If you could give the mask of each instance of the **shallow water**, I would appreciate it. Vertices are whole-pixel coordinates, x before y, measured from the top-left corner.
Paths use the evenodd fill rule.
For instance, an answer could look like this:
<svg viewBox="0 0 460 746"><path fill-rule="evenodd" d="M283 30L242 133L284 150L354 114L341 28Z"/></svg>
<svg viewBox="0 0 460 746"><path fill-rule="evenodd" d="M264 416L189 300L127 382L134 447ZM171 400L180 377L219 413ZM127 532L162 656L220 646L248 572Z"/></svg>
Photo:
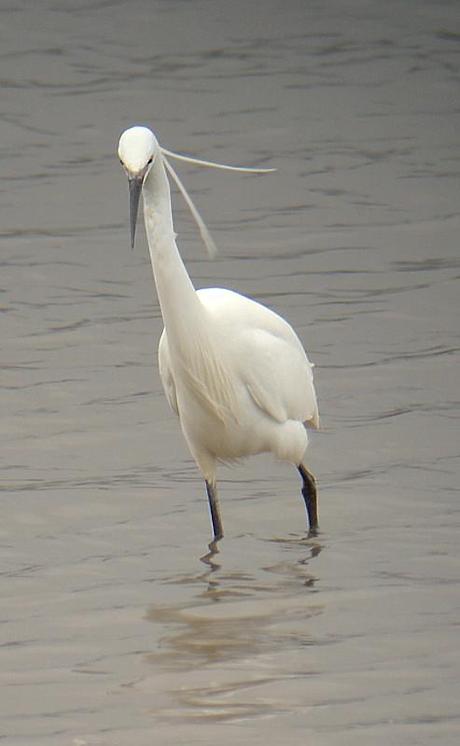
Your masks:
<svg viewBox="0 0 460 746"><path fill-rule="evenodd" d="M460 733L458 482L458 414L459 140L459 39L456 2L333 2L241 3L133 2L47 2L31 8L25 2L0 8L2 87L1 275L2 365L0 710L2 742L27 745L268 744L457 744ZM162 394L154 351L162 328L142 229L134 252L129 251L127 187L114 151L121 130L136 121L151 124L166 147L228 162L277 166L278 174L261 178L179 169L220 246L219 258L209 263L180 200L175 205L180 244L196 286L230 286L268 303L295 326L315 363L323 430L312 437L308 460L319 481L321 534L308 540L295 470L263 457L221 472L221 499L226 536L216 555L206 555L209 527L203 485Z"/></svg>

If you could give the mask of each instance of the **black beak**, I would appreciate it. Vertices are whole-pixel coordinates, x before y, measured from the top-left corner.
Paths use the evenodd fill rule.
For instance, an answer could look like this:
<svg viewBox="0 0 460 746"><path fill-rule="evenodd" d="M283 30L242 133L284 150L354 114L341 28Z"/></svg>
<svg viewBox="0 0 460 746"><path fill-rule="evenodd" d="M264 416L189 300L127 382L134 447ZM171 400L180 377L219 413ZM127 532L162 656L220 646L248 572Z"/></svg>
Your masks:
<svg viewBox="0 0 460 746"><path fill-rule="evenodd" d="M145 175L129 177L130 210L130 222L131 244L131 248L134 248L135 235L139 203L144 178Z"/></svg>

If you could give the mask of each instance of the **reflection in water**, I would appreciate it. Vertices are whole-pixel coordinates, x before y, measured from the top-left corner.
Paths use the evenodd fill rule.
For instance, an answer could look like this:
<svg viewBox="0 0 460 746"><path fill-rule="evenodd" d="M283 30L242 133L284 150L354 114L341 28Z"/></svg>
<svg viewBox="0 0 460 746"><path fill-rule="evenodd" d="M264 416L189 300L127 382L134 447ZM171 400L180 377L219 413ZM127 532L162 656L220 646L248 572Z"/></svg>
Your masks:
<svg viewBox="0 0 460 746"><path fill-rule="evenodd" d="M308 621L322 612L322 606L310 592L302 593L302 589L313 589L316 579L310 568L310 563L321 551L322 547L317 541L299 540L275 540L296 557L264 567L256 573L226 570L223 554L214 544L202 560L209 568L203 573L189 574L171 579L173 584L198 585L198 591L188 604L177 604L152 607L147 614L147 619L169 631L161 641L160 650L145 656L159 677L175 671L175 686L169 691L173 704L165 709L164 704L156 715L168 719L219 721L261 716L284 709L285 705L278 707L272 697L267 702L263 691L272 684L295 677L291 665L273 667L272 655L285 657L300 647L304 648L315 643L308 629ZM218 554L222 562L214 561ZM177 688L178 678L182 685Z"/></svg>
<svg viewBox="0 0 460 746"><path fill-rule="evenodd" d="M222 567L214 559L215 555L219 553L218 545L220 540L215 539L209 543L208 548L208 552L200 558L202 562L208 565L214 571Z"/></svg>

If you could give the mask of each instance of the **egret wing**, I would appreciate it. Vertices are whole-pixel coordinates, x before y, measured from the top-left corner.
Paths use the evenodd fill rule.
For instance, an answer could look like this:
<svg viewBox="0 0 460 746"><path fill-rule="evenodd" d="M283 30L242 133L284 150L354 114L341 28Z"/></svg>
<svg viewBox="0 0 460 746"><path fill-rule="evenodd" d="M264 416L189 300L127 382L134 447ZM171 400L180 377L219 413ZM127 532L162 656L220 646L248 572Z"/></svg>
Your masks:
<svg viewBox="0 0 460 746"><path fill-rule="evenodd" d="M202 406L223 422L235 412L235 395L234 386L225 366L214 353L213 347L202 337L195 337L185 360L179 356L173 361L170 353L166 331L164 330L160 339L158 351L159 369L160 376L167 400L174 412L180 417L177 393L177 386L184 388L200 402ZM173 373L174 363L176 368L175 374Z"/></svg>
<svg viewBox="0 0 460 746"><path fill-rule="evenodd" d="M280 423L290 418L309 423L313 427L319 427L318 407L313 381L312 366L297 335L288 322L271 310L261 304L238 293L223 288L213 288L198 290L200 299L220 330L228 356L228 363L239 376L257 407Z"/></svg>
<svg viewBox="0 0 460 746"><path fill-rule="evenodd" d="M246 331L243 336L245 351L241 365L241 374L253 401L266 414L280 423L290 419L306 422L315 427L319 426L318 406L313 383L312 366L296 336L291 340L261 329Z"/></svg>

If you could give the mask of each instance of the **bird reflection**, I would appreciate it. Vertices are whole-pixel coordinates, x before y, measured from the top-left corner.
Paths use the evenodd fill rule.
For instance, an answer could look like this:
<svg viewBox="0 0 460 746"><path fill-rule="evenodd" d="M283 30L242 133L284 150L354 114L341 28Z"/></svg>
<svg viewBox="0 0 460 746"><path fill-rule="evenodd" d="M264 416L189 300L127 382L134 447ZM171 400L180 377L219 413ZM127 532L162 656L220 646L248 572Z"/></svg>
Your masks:
<svg viewBox="0 0 460 746"><path fill-rule="evenodd" d="M227 556L223 543L211 542L206 554L200 558L205 571L168 579L169 584L197 585L197 593L183 592L181 601L167 605L157 605L148 611L147 619L160 626L160 639L157 648L146 654L146 660L154 670L143 685L152 689L152 707L156 717L168 721L220 723L244 717L263 717L273 713L273 693L293 678L293 662L303 655L302 677L309 662L308 648L316 644L314 618L323 613L323 605L317 592L311 593L318 579L311 571L311 565L323 549L317 539L295 537L287 539L270 539L278 543L277 560L275 564L253 568L237 566L246 557L242 547L236 555L229 546ZM168 707L156 706L157 699L154 695L162 681L168 681ZM272 658L276 650L276 665L266 665ZM305 593L298 592L303 585Z"/></svg>
<svg viewBox="0 0 460 746"><path fill-rule="evenodd" d="M306 537L300 539L296 537L291 539L280 538L276 538L269 540L280 545L285 549L290 552L300 547L307 550L306 555L294 562L290 561L291 560L279 562L274 565L264 568L267 571L278 575L287 576L295 579L295 581L301 580L306 587L313 589L318 579L318 577L310 572L309 568L311 561L318 557L323 549L323 545L319 542L317 533L313 536L310 532Z"/></svg>
<svg viewBox="0 0 460 746"><path fill-rule="evenodd" d="M293 562L282 562L270 567L264 568L265 570L276 574L289 575L298 579L304 578L304 585L310 588L314 587L318 578L306 569L312 560L319 556L323 548L317 537L317 533L313 534L310 532L306 538L280 539L270 539L289 550L299 547L307 549L307 555ZM215 600L220 600L219 590L221 585L218 572L223 566L223 562L218 562L216 558L220 553L219 544L221 540L214 540L208 544L208 551L200 559L208 568L208 572L202 573L200 578L203 582L207 581L208 585L205 593ZM224 575L221 579L224 583L228 578ZM231 595L231 591L227 591L224 596Z"/></svg>
<svg viewBox="0 0 460 746"><path fill-rule="evenodd" d="M150 621L165 625L167 631L161 652L150 654L149 660L180 667L225 660L247 654L249 650L254 654L270 645L270 634L266 632L299 618L298 636L303 639L303 644L308 644L308 632L305 621L321 612L323 607L308 593L299 595L299 586L311 591L319 579L311 570L311 564L324 549L318 539L293 537L268 539L281 547L281 556L276 563L254 569L229 567L235 560L234 554L226 558L222 542L212 541L207 552L200 559L205 566L204 571L171 577L166 582L176 585L197 586L197 594L188 593L184 601L169 606L157 605L146 613ZM218 612L215 602L220 602ZM177 623L181 629L177 633Z"/></svg>
<svg viewBox="0 0 460 746"><path fill-rule="evenodd" d="M202 562L210 567L210 571L213 572L221 568L221 564L217 563L213 558L220 552L218 545L220 540L215 539L208 544L208 552L200 558Z"/></svg>

